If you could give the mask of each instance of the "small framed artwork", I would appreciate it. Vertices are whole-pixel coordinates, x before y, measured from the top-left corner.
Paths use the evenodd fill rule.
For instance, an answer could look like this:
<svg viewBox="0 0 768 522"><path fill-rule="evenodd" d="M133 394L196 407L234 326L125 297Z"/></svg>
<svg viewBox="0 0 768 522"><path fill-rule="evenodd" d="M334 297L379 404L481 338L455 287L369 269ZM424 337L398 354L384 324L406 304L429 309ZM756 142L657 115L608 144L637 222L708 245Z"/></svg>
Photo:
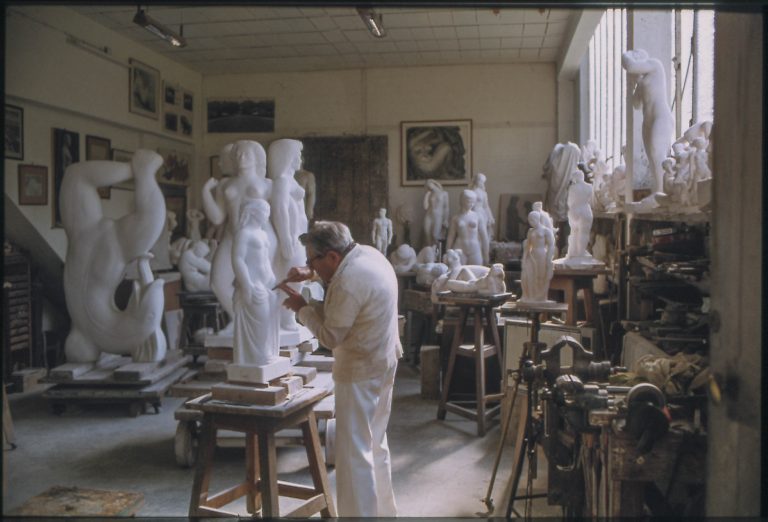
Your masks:
<svg viewBox="0 0 768 522"><path fill-rule="evenodd" d="M53 228L63 227L59 205L59 195L62 181L67 168L80 160L79 151L79 133L63 129L53 128L53 191L52 198Z"/></svg>
<svg viewBox="0 0 768 522"><path fill-rule="evenodd" d="M178 123L179 119L177 114L169 112L166 112L164 116L164 126L165 130L172 132L178 132Z"/></svg>
<svg viewBox="0 0 768 522"><path fill-rule="evenodd" d="M177 88L167 83L164 83L164 101L165 105L173 106L177 104Z"/></svg>
<svg viewBox="0 0 768 522"><path fill-rule="evenodd" d="M223 176L219 163L219 156L215 155L210 157L209 162L210 160L210 176L216 179L221 179Z"/></svg>
<svg viewBox="0 0 768 522"><path fill-rule="evenodd" d="M127 163L132 162L133 152L125 150L113 148L112 151L112 161ZM131 179L126 181L116 184L112 186L113 189L126 190L135 190L134 181Z"/></svg>
<svg viewBox="0 0 768 522"><path fill-rule="evenodd" d="M44 206L48 204L48 169L46 166L32 165L18 165L18 201L20 205L42 205Z"/></svg>
<svg viewBox="0 0 768 522"><path fill-rule="evenodd" d="M157 119L159 114L159 105L160 75L158 70L147 65L137 60L130 58L129 81L129 110L134 113L155 119Z"/></svg>
<svg viewBox="0 0 768 522"><path fill-rule="evenodd" d="M112 159L111 141L108 139L90 135L86 135L86 146L85 153L86 161L95 160L104 160L108 161ZM100 187L97 189L99 194L102 199L110 199L111 195L110 186L105 187Z"/></svg>
<svg viewBox="0 0 768 522"><path fill-rule="evenodd" d="M192 136L192 121L190 117L182 113L179 117L179 129L182 135L188 136Z"/></svg>
<svg viewBox="0 0 768 522"><path fill-rule="evenodd" d="M275 99L220 99L220 100L207 100L207 132L212 133L273 133L275 128Z"/></svg>
<svg viewBox="0 0 768 522"><path fill-rule="evenodd" d="M445 185L465 185L469 183L472 170L472 120L447 120L445 121L409 121L401 122L401 185L406 186L423 186L427 179L434 179Z"/></svg>
<svg viewBox="0 0 768 522"><path fill-rule="evenodd" d="M24 155L23 152L24 139L23 130L23 108L7 104L5 106L5 118L4 122L5 130L5 158L10 159L23 160Z"/></svg>
<svg viewBox="0 0 768 522"><path fill-rule="evenodd" d="M191 162L191 157L187 153L175 150L159 148L158 153L164 158L164 162L159 171L158 181L163 184L182 185L187 185L189 182Z"/></svg>
<svg viewBox="0 0 768 522"><path fill-rule="evenodd" d="M192 93L188 91L184 91L183 94L183 106L184 110L192 112L193 110L193 95Z"/></svg>

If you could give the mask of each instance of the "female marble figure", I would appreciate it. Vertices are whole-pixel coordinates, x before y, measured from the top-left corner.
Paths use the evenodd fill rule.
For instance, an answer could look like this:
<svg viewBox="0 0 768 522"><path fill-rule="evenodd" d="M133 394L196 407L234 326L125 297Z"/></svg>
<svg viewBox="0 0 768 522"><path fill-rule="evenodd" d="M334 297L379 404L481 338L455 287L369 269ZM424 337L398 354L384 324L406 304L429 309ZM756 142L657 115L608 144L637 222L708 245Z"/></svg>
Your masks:
<svg viewBox="0 0 768 522"><path fill-rule="evenodd" d="M576 170L581 156L581 151L576 144L568 142L556 145L544 165L543 176L547 181L548 185L544 203L551 214L553 220L558 223L567 220L567 196L571 173Z"/></svg>
<svg viewBox="0 0 768 522"><path fill-rule="evenodd" d="M477 196L477 201L475 205L475 210L484 218L487 231L487 235L488 241L494 237L495 221L489 204L487 191L485 187L486 177L483 173L477 173L473 178L469 188L473 190Z"/></svg>
<svg viewBox="0 0 768 522"><path fill-rule="evenodd" d="M272 180L266 179L266 153L260 144L254 141L242 140L236 142L230 147L223 147L220 157L220 165L236 170L236 175L218 180L212 177L205 183L202 194L203 208L209 220L215 225L224 225L225 229L213 259L211 277L211 288L225 311L232 317L232 299L234 280L232 264L232 242L237 228L241 203L246 198L270 199L272 190ZM277 244L275 233L270 223L265 228L270 244L271 260ZM231 329L231 323L225 328L225 333ZM231 162L231 167L225 162Z"/></svg>
<svg viewBox="0 0 768 522"><path fill-rule="evenodd" d="M66 301L71 320L71 329L65 343L65 354L68 362L91 362L98 359L101 351L132 355L160 327L163 311L163 280L148 279L146 286L142 288L141 297L125 310L118 309L114 302L115 291L123 279L128 264L138 259L147 259L147 254L160 235L165 224L166 212L165 200L154 176L163 161L161 156L151 150L137 150L130 163L103 161L89 161L72 164L65 173L60 190L61 218L68 241L63 280ZM135 182L134 211L116 220L105 217L97 189L126 181L133 178ZM159 352L154 357L163 357Z"/></svg>
<svg viewBox="0 0 768 522"><path fill-rule="evenodd" d="M622 66L628 73L629 88L633 90L633 105L635 109L642 109L643 114L642 133L643 142L650 166L652 184L651 188L652 192L661 192L663 188L663 173L662 164L673 141L675 121L667 101L668 92L666 86L666 79L663 65L660 60L650 57L647 52L641 49L625 51L622 55Z"/></svg>
<svg viewBox="0 0 768 522"><path fill-rule="evenodd" d="M208 256L210 250L207 244L201 240L192 243L192 246L188 248L182 253L178 263L185 289L189 292L206 292L210 291L210 278L211 264L206 257Z"/></svg>
<svg viewBox="0 0 768 522"><path fill-rule="evenodd" d="M417 258L415 250L409 244L402 244L390 254L390 261L396 274L401 274L413 270L417 262Z"/></svg>
<svg viewBox="0 0 768 522"><path fill-rule="evenodd" d="M448 269L431 283L431 299L433 303L437 303L438 293L447 290L448 281L454 280L467 281L472 281L484 276L489 272L489 268L481 265L463 265L461 260L462 256L461 250L455 249L448 249L443 256L443 262Z"/></svg>
<svg viewBox="0 0 768 522"><path fill-rule="evenodd" d="M453 217L450 224L447 241L447 248L460 249L466 257L467 264L481 265L487 262L489 254L488 250L489 242L486 228L482 226L483 222L477 212L473 210L476 203L477 197L474 191L466 189L462 193L460 199L460 213Z"/></svg>
<svg viewBox="0 0 768 522"><path fill-rule="evenodd" d="M444 238L444 229L448 229L449 207L449 202L448 193L443 189L441 184L433 179L428 179L425 184L426 191L424 195L423 206L425 213L423 226L425 246L434 245Z"/></svg>
<svg viewBox="0 0 768 522"><path fill-rule="evenodd" d="M379 216L374 219L372 227L372 243L374 247L386 256L386 252L389 245L391 244L393 236L393 225L391 220L386 217L386 209L382 207L379 211Z"/></svg>
<svg viewBox="0 0 768 522"><path fill-rule="evenodd" d="M592 186L584 180L584 173L577 170L572 175L573 181L568 193L568 218L570 229L570 233L568 237L568 249L566 258L583 257L591 257L587 250L593 218L590 202L592 195Z"/></svg>
<svg viewBox="0 0 768 522"><path fill-rule="evenodd" d="M272 215L271 220L277 236L278 246L273 265L276 277L283 281L291 267L305 265L305 250L299 241L299 236L308 230L308 221L305 208L305 192L293 175L301 165L301 153L303 146L300 141L291 139L278 139L270 144L268 152L268 166L269 176L273 181L271 205ZM299 329L294 313L288 308L280 307L281 329L293 331ZM298 292L302 284L290 283L289 286Z"/></svg>
<svg viewBox="0 0 768 522"><path fill-rule="evenodd" d="M551 229L543 224L540 211L533 210L528 214L528 219L531 226L523 243L523 253L521 267L522 302L547 302L548 291L554 268L553 260L555 253L555 240Z"/></svg>
<svg viewBox="0 0 768 522"><path fill-rule="evenodd" d="M269 239L264 227L269 224L270 205L263 199L244 199L241 203L239 227L233 239L231 256L235 280L235 287L233 299L234 319L233 364L263 366L276 361L279 355L279 305L277 292L272 290L276 283L276 278L271 266Z"/></svg>
<svg viewBox="0 0 768 522"><path fill-rule="evenodd" d="M422 248L417 257L414 269L416 273L416 284L424 286L430 286L434 280L448 271L448 267L443 263L437 262L438 256L438 245L426 246Z"/></svg>
<svg viewBox="0 0 768 522"><path fill-rule="evenodd" d="M506 287L504 277L504 265L496 262L490 269L487 274L477 279L463 280L448 280L446 283L446 288L454 292L465 293L477 293L481 295L494 295L506 292Z"/></svg>

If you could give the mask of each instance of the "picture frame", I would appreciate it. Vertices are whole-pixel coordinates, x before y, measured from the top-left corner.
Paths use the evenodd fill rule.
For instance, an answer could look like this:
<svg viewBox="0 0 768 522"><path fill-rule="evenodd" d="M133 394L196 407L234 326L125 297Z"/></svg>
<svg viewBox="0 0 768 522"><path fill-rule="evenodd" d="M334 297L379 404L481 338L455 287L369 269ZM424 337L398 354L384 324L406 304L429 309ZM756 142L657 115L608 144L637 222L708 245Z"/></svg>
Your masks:
<svg viewBox="0 0 768 522"><path fill-rule="evenodd" d="M158 153L164 158L164 163L160 168L157 178L159 183L170 185L176 185L185 186L189 184L191 169L191 155L185 152L170 149L158 148Z"/></svg>
<svg viewBox="0 0 768 522"><path fill-rule="evenodd" d="M85 161L98 160L112 161L112 155L111 140L104 138L91 135L86 135L85 146ZM97 190L102 199L110 199L111 195L111 191L109 186L105 187L99 187Z"/></svg>
<svg viewBox="0 0 768 522"><path fill-rule="evenodd" d="M160 74L158 70L132 58L129 61L129 110L134 113L154 119L158 119L159 114L160 88Z"/></svg>
<svg viewBox="0 0 768 522"><path fill-rule="evenodd" d="M164 130L175 133L178 132L179 116L175 113L169 112L165 112L164 117Z"/></svg>
<svg viewBox="0 0 768 522"><path fill-rule="evenodd" d="M188 115L184 114L180 114L178 124L179 131L182 135L187 136L191 136L193 131L192 120Z"/></svg>
<svg viewBox="0 0 768 522"><path fill-rule="evenodd" d="M53 159L52 163L53 167L52 219L52 224L53 228L58 228L63 226L61 219L59 204L59 197L61 185L65 172L68 166L80 160L79 151L79 133L65 129L53 128L53 145L52 149Z"/></svg>
<svg viewBox="0 0 768 522"><path fill-rule="evenodd" d="M210 164L210 177L217 179L222 179L223 175L219 165L219 155L213 155L215 156L210 156L209 160Z"/></svg>
<svg viewBox="0 0 768 522"><path fill-rule="evenodd" d="M173 106L177 105L177 98L178 100L177 94L178 92L176 86L170 85L166 82L164 82L164 104L167 106Z"/></svg>
<svg viewBox="0 0 768 522"><path fill-rule="evenodd" d="M405 121L400 123L401 145L401 186L423 186L427 179L435 179L443 185L468 185L472 174L472 120Z"/></svg>
<svg viewBox="0 0 768 522"><path fill-rule="evenodd" d="M4 122L5 132L5 152L4 156L6 159L23 160L24 156L23 108L9 104L5 104L5 118Z"/></svg>
<svg viewBox="0 0 768 522"><path fill-rule="evenodd" d="M207 132L212 133L272 133L275 129L275 99L208 99L207 104Z"/></svg>
<svg viewBox="0 0 768 522"><path fill-rule="evenodd" d="M171 241L174 241L183 235L187 228L187 187L172 184L168 184L161 181L160 188L164 196L167 211L175 212L177 226L171 232Z"/></svg>
<svg viewBox="0 0 768 522"><path fill-rule="evenodd" d="M131 163L134 152L121 149L113 148L112 151L112 161L127 163ZM126 181L116 184L112 186L113 189L124 190L135 190L134 180L131 179Z"/></svg>
<svg viewBox="0 0 768 522"><path fill-rule="evenodd" d="M187 91L183 91L182 105L184 110L191 112L193 112L194 104L194 98L193 93Z"/></svg>
<svg viewBox="0 0 768 522"><path fill-rule="evenodd" d="M40 205L44 206L48 204L48 167L39 165L18 164L18 201L19 205Z"/></svg>

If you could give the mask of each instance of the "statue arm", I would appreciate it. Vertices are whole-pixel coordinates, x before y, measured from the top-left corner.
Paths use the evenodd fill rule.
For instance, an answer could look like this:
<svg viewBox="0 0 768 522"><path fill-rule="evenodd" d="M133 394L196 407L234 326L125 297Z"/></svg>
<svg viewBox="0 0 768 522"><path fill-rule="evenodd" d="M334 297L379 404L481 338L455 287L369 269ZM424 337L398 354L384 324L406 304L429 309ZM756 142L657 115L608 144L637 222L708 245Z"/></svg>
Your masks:
<svg viewBox="0 0 768 522"><path fill-rule="evenodd" d="M281 255L284 259L288 260L292 257L293 251L293 247L291 233L291 219L288 198L290 197L285 183L274 183L271 204L272 222L274 226L278 241Z"/></svg>
<svg viewBox="0 0 768 522"><path fill-rule="evenodd" d="M429 211L430 207L430 201L431 191L427 190L424 195L423 200L423 208L425 211Z"/></svg>
<svg viewBox="0 0 768 522"><path fill-rule="evenodd" d="M226 218L225 207L222 200L222 189L218 181L214 178L209 178L204 185L202 195L203 210L210 221L216 226L223 224Z"/></svg>

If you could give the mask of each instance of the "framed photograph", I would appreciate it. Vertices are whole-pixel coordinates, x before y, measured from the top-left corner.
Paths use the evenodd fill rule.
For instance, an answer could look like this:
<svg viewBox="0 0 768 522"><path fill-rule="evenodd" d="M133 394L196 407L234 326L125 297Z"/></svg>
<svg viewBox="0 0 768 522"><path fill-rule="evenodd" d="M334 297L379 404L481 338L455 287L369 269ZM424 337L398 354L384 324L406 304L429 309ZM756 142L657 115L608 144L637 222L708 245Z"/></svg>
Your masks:
<svg viewBox="0 0 768 522"><path fill-rule="evenodd" d="M163 157L164 162L159 171L158 181L163 184L182 185L186 186L189 182L190 175L191 159L189 154L175 150L159 148L158 153Z"/></svg>
<svg viewBox="0 0 768 522"><path fill-rule="evenodd" d="M401 122L401 185L406 186L423 186L427 179L434 179L445 185L468 185L472 170L472 120L451 120L449 121L423 121Z"/></svg>
<svg viewBox="0 0 768 522"><path fill-rule="evenodd" d="M132 162L133 152L125 150L113 148L112 151L112 161L128 163ZM112 186L113 189L126 190L135 190L134 182L131 178L130 180L123 182L117 184Z"/></svg>
<svg viewBox="0 0 768 522"><path fill-rule="evenodd" d="M79 161L79 133L68 130L53 128L53 189L52 200L53 228L62 227L61 217L59 205L59 195L62 181L66 170L70 165Z"/></svg>
<svg viewBox="0 0 768 522"><path fill-rule="evenodd" d="M32 165L20 165L18 167L18 201L20 205L47 205L48 201L48 169L46 166Z"/></svg>
<svg viewBox="0 0 768 522"><path fill-rule="evenodd" d="M164 126L165 130L172 132L178 132L178 121L179 119L177 114L169 112L166 112L164 116Z"/></svg>
<svg viewBox="0 0 768 522"><path fill-rule="evenodd" d="M217 179L222 179L223 175L219 165L219 155L214 155L209 158L210 164L210 176Z"/></svg>
<svg viewBox="0 0 768 522"><path fill-rule="evenodd" d="M188 91L184 91L183 94L183 108L184 110L192 112L193 110L193 95L192 93Z"/></svg>
<svg viewBox="0 0 768 522"><path fill-rule="evenodd" d="M165 105L171 105L169 106L177 105L177 88L165 82L164 83L164 101Z"/></svg>
<svg viewBox="0 0 768 522"><path fill-rule="evenodd" d="M129 111L138 114L155 119L157 119L159 114L159 104L160 76L159 71L135 59L130 59L129 78Z"/></svg>
<svg viewBox="0 0 768 522"><path fill-rule="evenodd" d="M270 133L275 131L275 99L245 99L229 100L224 99L220 100L207 100L207 129L209 133Z"/></svg>
<svg viewBox="0 0 768 522"><path fill-rule="evenodd" d="M182 135L188 136L192 136L192 122L191 118L185 114L181 114L179 117L179 129Z"/></svg>
<svg viewBox="0 0 768 522"><path fill-rule="evenodd" d="M90 135L86 135L85 160L106 160L108 161L112 159L111 141L108 139ZM99 194L102 199L110 199L111 195L110 186L105 187L100 187L97 189Z"/></svg>
<svg viewBox="0 0 768 522"><path fill-rule="evenodd" d="M5 104L5 158L10 159L23 160L24 155L23 152L24 139L23 130L23 109L13 105Z"/></svg>
<svg viewBox="0 0 768 522"><path fill-rule="evenodd" d="M532 210L533 203L537 201L543 201L542 194L501 194L499 197L499 206L497 223L498 225L497 238L501 241L507 242L512 241L520 243L526 238L530 226L528 222L528 215Z"/></svg>

